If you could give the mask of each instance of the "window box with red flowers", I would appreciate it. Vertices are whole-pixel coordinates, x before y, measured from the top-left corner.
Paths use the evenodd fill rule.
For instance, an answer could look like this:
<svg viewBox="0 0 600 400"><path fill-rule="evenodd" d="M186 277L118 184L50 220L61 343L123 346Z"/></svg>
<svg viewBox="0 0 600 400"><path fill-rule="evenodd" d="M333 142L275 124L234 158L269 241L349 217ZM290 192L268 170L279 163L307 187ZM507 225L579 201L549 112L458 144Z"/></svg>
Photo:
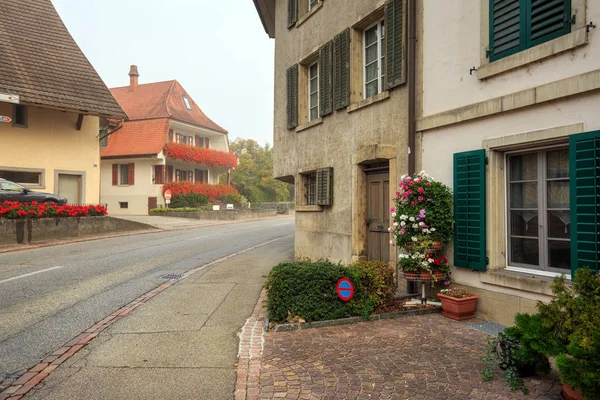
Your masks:
<svg viewBox="0 0 600 400"><path fill-rule="evenodd" d="M181 143L167 143L163 149L165 156L186 162L213 167L234 168L238 166L238 158L234 153L226 152L208 148L198 147Z"/></svg>
<svg viewBox="0 0 600 400"><path fill-rule="evenodd" d="M182 181L178 182L172 182L166 183L163 187L163 195L166 190L170 190L173 196L180 194L200 193L208 197L210 202L215 203L218 198L224 195L234 194L238 194L238 191L233 186L227 185L214 185L202 183L196 183L188 181Z"/></svg>
<svg viewBox="0 0 600 400"><path fill-rule="evenodd" d="M64 205L58 205L51 203L39 203L35 201L31 203L22 203L14 201L4 201L0 206L0 218L14 219L37 218L66 217L101 216L107 215L107 210L105 206L101 205L88 205L84 206Z"/></svg>

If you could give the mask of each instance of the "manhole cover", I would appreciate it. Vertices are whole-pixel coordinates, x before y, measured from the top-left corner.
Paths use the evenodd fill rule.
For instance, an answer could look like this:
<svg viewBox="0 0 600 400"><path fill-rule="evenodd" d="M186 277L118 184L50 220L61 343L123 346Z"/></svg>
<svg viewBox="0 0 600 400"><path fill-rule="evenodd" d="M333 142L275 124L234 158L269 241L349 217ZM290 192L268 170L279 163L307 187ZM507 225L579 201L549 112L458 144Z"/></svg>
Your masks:
<svg viewBox="0 0 600 400"><path fill-rule="evenodd" d="M170 273L172 274L166 274L159 277L162 279L169 280L173 280L178 279L182 277L182 274Z"/></svg>

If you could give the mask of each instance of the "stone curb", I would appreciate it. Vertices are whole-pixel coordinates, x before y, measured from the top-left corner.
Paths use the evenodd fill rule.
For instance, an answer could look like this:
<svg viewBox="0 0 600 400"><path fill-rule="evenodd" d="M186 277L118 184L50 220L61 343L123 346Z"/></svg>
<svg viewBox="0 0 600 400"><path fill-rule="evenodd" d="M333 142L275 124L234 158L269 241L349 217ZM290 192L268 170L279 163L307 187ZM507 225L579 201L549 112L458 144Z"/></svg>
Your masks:
<svg viewBox="0 0 600 400"><path fill-rule="evenodd" d="M0 393L0 400L19 400L53 372L59 366L78 352L103 331L111 326L134 310L171 286L193 274L219 263L244 253L290 237L291 236L280 237L228 255L186 272L180 278L167 281L114 312L77 336L24 373L6 389ZM261 340L260 345L262 349L262 326L259 321L257 324L260 330L259 336ZM248 364L254 367L261 361L251 360ZM258 375L256 375L256 388L258 391ZM250 356L255 356L255 352L251 352ZM260 371L260 364L258 364L258 374ZM259 298L259 302L255 308L261 303ZM251 330L251 334L256 332Z"/></svg>
<svg viewBox="0 0 600 400"><path fill-rule="evenodd" d="M79 238L60 240L49 242L42 242L35 244L11 245L0 246L0 254L5 253L42 248L54 246L65 245L86 242L90 241L107 239L130 236L163 232L180 231L206 227L211 227L223 225L227 225L237 223L243 223L268 220L282 218L281 216L252 220L230 221L225 221L217 223L183 227L170 229L162 229L149 225L150 229L135 231L130 231L122 233L112 234L97 236L90 236Z"/></svg>
<svg viewBox="0 0 600 400"><path fill-rule="evenodd" d="M418 310L411 310L399 312L371 315L366 318L360 317L353 317L334 320L318 321L310 323L304 323L284 324L276 325L273 332L275 333L317 328L352 324L361 322L382 320L393 319L411 316L438 313L442 311L441 307L434 306L430 308Z"/></svg>

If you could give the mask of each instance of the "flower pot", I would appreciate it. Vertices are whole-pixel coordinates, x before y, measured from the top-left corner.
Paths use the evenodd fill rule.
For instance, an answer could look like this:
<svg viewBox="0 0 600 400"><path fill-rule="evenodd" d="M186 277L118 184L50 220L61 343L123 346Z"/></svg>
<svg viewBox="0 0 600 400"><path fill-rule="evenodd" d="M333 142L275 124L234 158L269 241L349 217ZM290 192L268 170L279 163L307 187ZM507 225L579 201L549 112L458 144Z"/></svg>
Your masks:
<svg viewBox="0 0 600 400"><path fill-rule="evenodd" d="M403 272L405 279L409 281L413 281L417 280L417 272L411 271L403 271Z"/></svg>
<svg viewBox="0 0 600 400"><path fill-rule="evenodd" d="M464 320L474 318L474 313L477 300L479 298L477 295L473 295L463 298L456 298L441 294L437 294L441 301L443 310L442 315L455 320Z"/></svg>
<svg viewBox="0 0 600 400"><path fill-rule="evenodd" d="M562 396L564 400L584 400L584 398L580 391L578 390L573 389L572 386L563 383L562 386Z"/></svg>

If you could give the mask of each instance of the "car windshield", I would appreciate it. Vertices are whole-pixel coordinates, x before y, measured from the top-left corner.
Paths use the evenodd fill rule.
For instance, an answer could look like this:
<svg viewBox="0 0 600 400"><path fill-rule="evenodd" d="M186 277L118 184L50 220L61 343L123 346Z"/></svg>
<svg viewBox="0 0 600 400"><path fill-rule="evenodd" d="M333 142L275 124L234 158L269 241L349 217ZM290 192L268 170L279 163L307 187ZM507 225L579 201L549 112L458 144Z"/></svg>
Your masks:
<svg viewBox="0 0 600 400"><path fill-rule="evenodd" d="M5 182L0 182L0 189L5 191L22 192L23 192L25 188L17 184L10 182Z"/></svg>

